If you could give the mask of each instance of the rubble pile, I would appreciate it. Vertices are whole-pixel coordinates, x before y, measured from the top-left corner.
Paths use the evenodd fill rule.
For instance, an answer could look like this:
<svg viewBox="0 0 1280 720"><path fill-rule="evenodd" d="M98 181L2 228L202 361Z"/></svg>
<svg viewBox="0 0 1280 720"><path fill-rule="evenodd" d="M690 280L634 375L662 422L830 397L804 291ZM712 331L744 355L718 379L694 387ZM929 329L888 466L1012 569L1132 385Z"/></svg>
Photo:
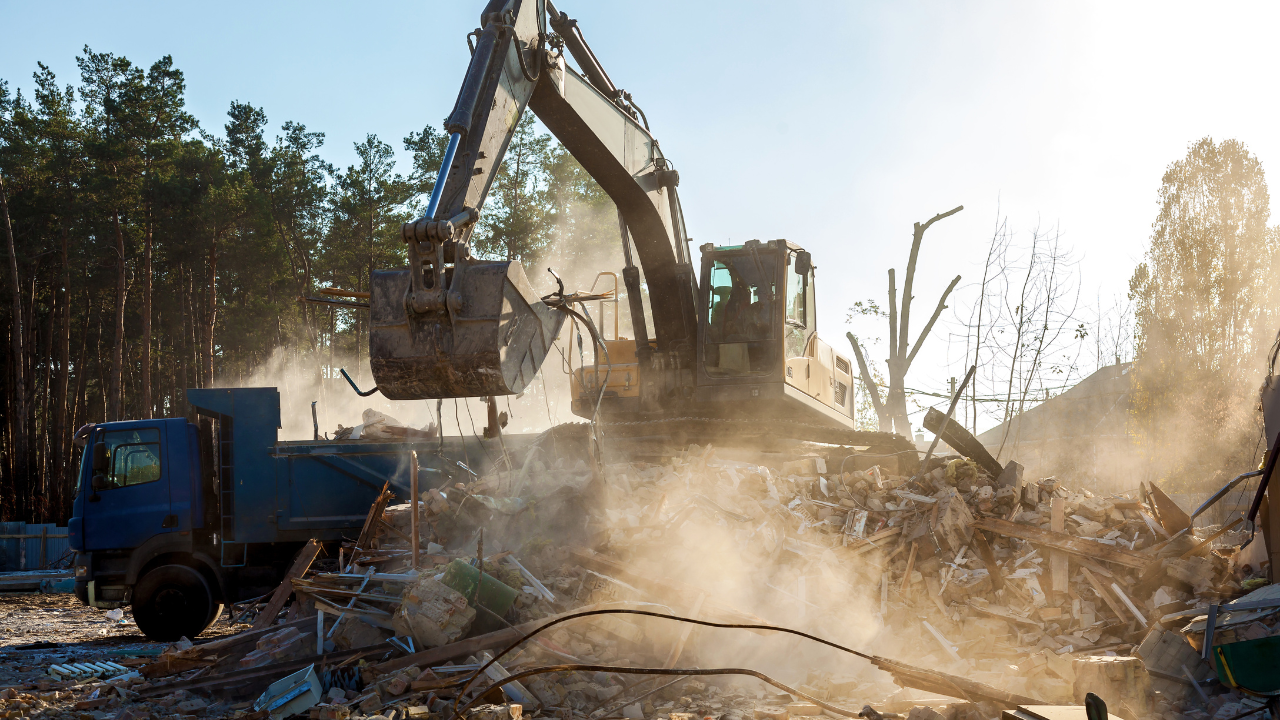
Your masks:
<svg viewBox="0 0 1280 720"><path fill-rule="evenodd" d="M385 487L359 535L336 548L304 547L277 592L235 612L253 628L209 642L182 641L112 677L48 677L6 691L0 717L141 720L199 717L403 720L428 717L445 720L470 700L472 719L779 720L847 711L874 720L903 714L910 720L981 720L1018 706L1079 705L1090 691L1127 719L1226 720L1263 704L1218 675L1213 654L1280 634L1280 593L1265 582L1265 567L1236 526L1193 528L1191 518L1153 485L1126 496L1100 496L1053 479L1023 480L1021 470L954 454L929 460L860 454L849 448L796 444L788 453L689 445L667 453L608 453L606 463L541 442L489 475L447 474L402 503ZM766 629L716 629L631 613L574 618L528 639L542 625L573 612L628 609L724 624L793 628L860 651L860 658ZM794 692L752 677L629 674L627 668L756 668ZM519 671L565 664L611 668L546 672L485 692L489 685ZM417 566L411 543L417 512ZM1231 611L1231 601L1262 606Z"/></svg>

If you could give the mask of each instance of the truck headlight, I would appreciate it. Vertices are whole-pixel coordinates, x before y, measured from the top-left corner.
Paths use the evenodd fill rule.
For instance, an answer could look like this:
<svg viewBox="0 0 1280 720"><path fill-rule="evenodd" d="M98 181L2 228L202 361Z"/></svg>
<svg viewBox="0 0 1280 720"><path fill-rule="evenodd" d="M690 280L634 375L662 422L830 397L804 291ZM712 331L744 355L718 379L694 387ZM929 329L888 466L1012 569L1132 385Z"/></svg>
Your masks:
<svg viewBox="0 0 1280 720"><path fill-rule="evenodd" d="M88 569L87 566L80 565L75 567L75 577L78 578L86 577Z"/></svg>

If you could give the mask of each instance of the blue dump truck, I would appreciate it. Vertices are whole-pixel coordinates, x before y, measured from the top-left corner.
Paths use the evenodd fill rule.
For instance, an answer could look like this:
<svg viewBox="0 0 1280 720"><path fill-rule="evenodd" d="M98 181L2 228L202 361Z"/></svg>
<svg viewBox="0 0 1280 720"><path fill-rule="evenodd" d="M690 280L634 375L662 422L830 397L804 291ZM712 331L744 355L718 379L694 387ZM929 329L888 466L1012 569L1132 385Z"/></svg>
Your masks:
<svg viewBox="0 0 1280 720"><path fill-rule="evenodd" d="M181 418L111 422L94 425L86 441L68 534L75 553L75 591L81 602L103 609L132 605L135 623L150 639L167 641L196 636L216 620L224 605L270 592L278 585L297 550L311 537L322 541L333 557L342 538L355 538L384 483L391 483L399 498L409 498L409 450L419 451L421 491L449 481L451 470L464 471L438 454L438 441L279 441L280 401L277 388L189 389L186 396L198 415L197 424Z"/></svg>

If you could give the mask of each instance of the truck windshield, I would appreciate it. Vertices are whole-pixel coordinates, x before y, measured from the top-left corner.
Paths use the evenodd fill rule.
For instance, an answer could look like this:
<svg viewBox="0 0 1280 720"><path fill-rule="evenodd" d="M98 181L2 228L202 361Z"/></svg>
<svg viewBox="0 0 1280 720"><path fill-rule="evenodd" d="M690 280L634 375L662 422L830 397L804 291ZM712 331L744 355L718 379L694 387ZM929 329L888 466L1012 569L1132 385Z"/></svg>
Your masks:
<svg viewBox="0 0 1280 720"><path fill-rule="evenodd" d="M713 261L710 273L708 324L706 336L706 371L713 376L755 374L768 371L773 364L774 312L776 293L776 261L773 253L759 252L724 256Z"/></svg>
<svg viewBox="0 0 1280 720"><path fill-rule="evenodd" d="M117 431L109 431L102 434L96 441L106 443L109 470L105 478L107 488L115 488L151 482L160 479L160 434L157 428L142 428L137 430Z"/></svg>

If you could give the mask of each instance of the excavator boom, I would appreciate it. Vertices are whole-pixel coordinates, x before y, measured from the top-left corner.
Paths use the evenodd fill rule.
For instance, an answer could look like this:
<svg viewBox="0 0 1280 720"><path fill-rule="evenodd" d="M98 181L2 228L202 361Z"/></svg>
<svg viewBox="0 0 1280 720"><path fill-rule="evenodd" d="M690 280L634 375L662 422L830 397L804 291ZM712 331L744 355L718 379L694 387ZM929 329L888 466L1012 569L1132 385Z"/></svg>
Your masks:
<svg viewBox="0 0 1280 720"><path fill-rule="evenodd" d="M444 124L449 137L445 160L425 217L402 228L410 261L408 270L375 271L372 281L371 365L379 389L393 399L457 397L519 393L534 378L564 317L539 300L518 261L479 261L470 254L472 233L522 113L530 108L614 200L628 238L624 279L629 291L638 355L658 369L649 377L651 404L682 382L691 386L697 330L696 287L676 186L679 180L626 93L617 89L597 61L575 23L546 0L492 0L483 11L471 61L453 110ZM648 285L657 348L645 336L639 277L630 252L633 243ZM567 66L561 47L568 49L588 77Z"/></svg>

